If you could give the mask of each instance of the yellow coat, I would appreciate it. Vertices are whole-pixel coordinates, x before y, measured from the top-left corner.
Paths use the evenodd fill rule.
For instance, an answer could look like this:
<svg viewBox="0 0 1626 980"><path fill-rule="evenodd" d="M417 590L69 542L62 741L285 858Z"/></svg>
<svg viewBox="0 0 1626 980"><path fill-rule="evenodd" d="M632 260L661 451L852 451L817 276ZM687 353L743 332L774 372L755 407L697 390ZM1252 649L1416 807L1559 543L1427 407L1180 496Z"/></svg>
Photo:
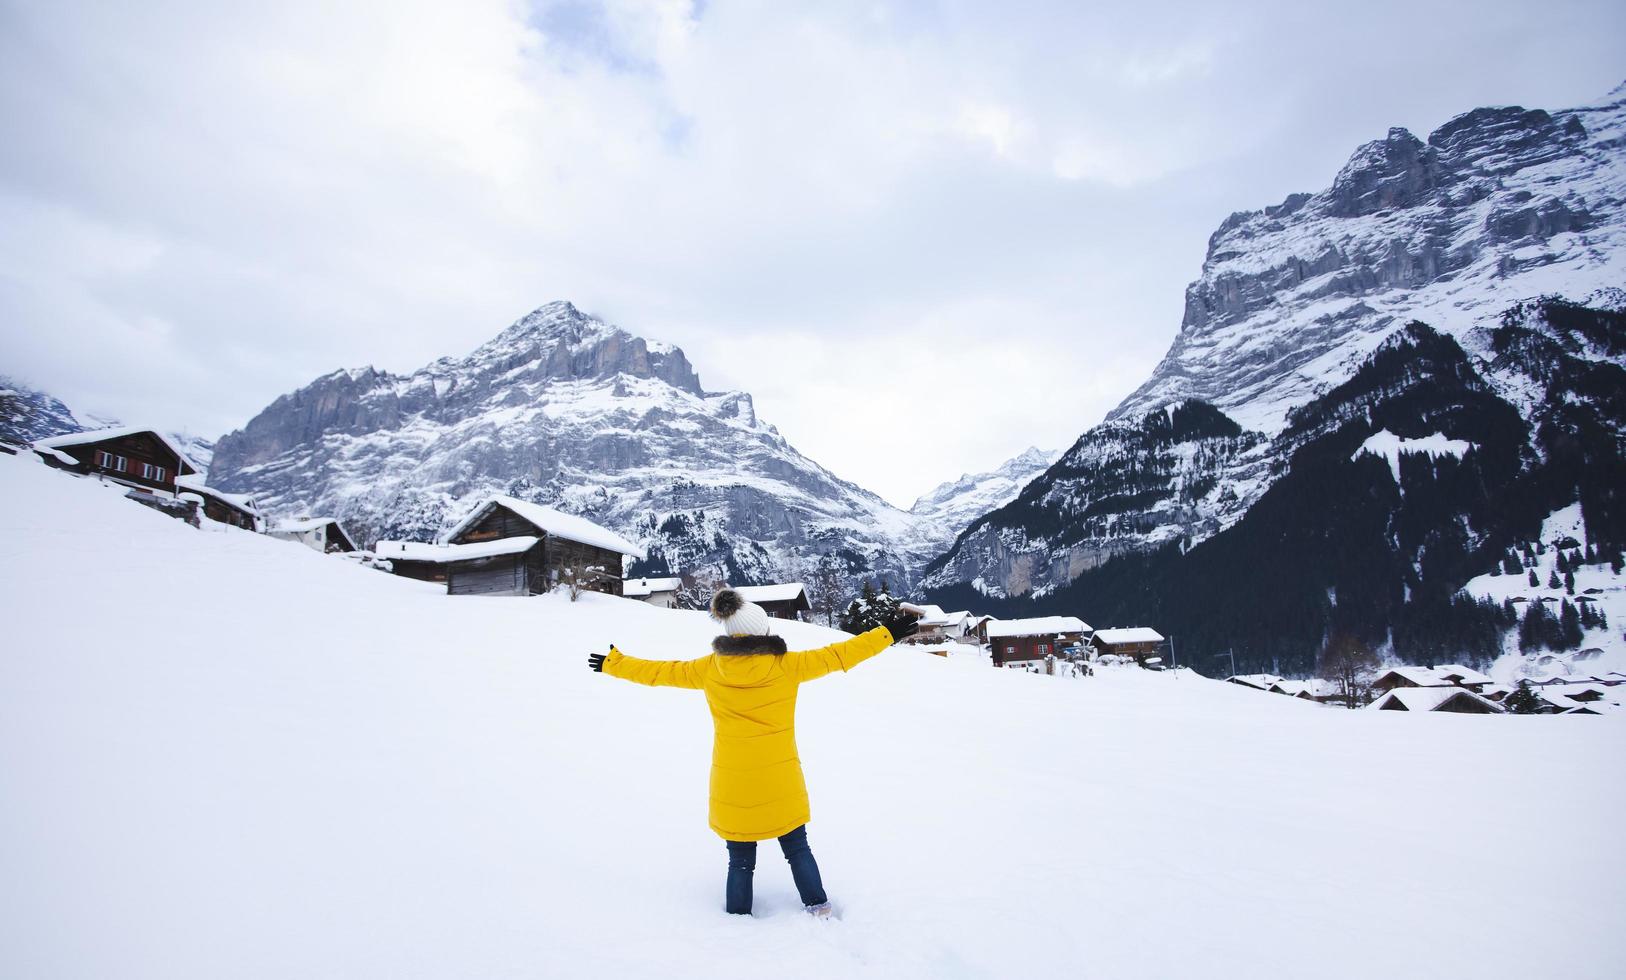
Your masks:
<svg viewBox="0 0 1626 980"><path fill-rule="evenodd" d="M715 729L710 785L710 828L727 841L759 841L778 837L810 821L809 802L794 736L794 713L799 684L839 669L845 671L886 649L893 641L890 633L882 626L846 641L810 651L775 653L716 652L691 661L651 661L626 656L613 649L603 664L604 673L646 685L703 689L712 715ZM752 641L777 641L777 650L785 647L778 637L718 637L713 650L758 649Z"/></svg>

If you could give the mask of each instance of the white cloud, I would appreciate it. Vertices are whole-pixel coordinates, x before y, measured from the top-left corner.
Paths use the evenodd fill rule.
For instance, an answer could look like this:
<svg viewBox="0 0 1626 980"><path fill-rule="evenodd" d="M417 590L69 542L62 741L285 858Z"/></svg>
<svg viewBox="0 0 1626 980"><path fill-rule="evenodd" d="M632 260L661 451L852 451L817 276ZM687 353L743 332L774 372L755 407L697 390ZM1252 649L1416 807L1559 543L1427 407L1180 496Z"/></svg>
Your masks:
<svg viewBox="0 0 1626 980"><path fill-rule="evenodd" d="M24 4L0 11L0 364L79 406L209 432L237 426L277 395L341 364L407 369L472 347L539 302L567 297L638 332L683 344L710 386L751 389L763 415L818 461L905 504L940 480L993 465L1028 445L1066 444L1142 379L1170 341L1209 231L1227 213L1325 184L1352 146L1398 122L1424 128L1477 103L1564 104L1611 88L1622 12L1607 3L1553 8L1539 22L1493 7L1471 18L1415 5L1314 14L1295 4L1115 8L937 3L774 4L429 2L244 4L217 2ZM932 430L940 454L900 465L890 432ZM1563 43L1562 67L1487 57L1487 51ZM995 397L986 373L1033 377L1024 398Z"/></svg>

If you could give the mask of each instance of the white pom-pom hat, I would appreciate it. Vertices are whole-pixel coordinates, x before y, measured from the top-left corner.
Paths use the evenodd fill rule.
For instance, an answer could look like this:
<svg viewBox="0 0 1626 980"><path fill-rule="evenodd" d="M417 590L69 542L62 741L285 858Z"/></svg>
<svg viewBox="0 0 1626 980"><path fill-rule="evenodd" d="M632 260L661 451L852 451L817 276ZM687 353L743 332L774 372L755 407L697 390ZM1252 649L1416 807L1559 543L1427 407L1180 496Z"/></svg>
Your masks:
<svg viewBox="0 0 1626 980"><path fill-rule="evenodd" d="M711 616L721 624L727 635L733 636L752 635L768 635L770 617L761 606L747 601L734 589L724 589L715 594L711 603Z"/></svg>

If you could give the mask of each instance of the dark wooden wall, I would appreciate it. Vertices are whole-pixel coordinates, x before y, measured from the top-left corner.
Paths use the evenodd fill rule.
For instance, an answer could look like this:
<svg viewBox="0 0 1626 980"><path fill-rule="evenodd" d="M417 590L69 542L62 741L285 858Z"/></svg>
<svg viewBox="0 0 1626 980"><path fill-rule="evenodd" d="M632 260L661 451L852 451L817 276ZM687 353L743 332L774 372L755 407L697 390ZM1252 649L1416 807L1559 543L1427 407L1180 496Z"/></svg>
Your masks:
<svg viewBox="0 0 1626 980"><path fill-rule="evenodd" d="M504 555L470 561L448 563L448 595L524 595L528 593L528 570L524 555Z"/></svg>
<svg viewBox="0 0 1626 980"><path fill-rule="evenodd" d="M447 578L447 565L443 563L397 559L389 559L394 574L400 575L417 580L435 582L445 582Z"/></svg>
<svg viewBox="0 0 1626 980"><path fill-rule="evenodd" d="M106 472L132 484L173 493L176 489L175 480L181 461L162 441L147 433L136 433L131 435L72 446L60 447L59 451L77 460L90 472ZM98 454L101 450L127 458L126 470L120 472L107 470L97 464ZM141 463L147 463L165 468L165 479L161 481L149 480L141 475Z"/></svg>

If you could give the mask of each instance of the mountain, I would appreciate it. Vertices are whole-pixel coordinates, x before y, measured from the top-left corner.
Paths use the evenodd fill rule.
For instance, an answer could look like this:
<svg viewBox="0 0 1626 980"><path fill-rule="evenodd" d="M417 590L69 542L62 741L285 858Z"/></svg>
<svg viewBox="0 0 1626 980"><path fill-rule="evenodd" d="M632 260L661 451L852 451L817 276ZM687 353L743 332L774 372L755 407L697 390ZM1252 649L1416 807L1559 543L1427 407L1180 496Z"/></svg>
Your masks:
<svg viewBox="0 0 1626 980"><path fill-rule="evenodd" d="M18 445L25 445L49 436L82 431L85 427L65 404L55 397L10 378L0 376L0 441Z"/></svg>
<svg viewBox="0 0 1626 980"><path fill-rule="evenodd" d="M956 480L946 482L914 501L909 513L956 532L973 520L1015 498L1027 482L1046 470L1059 454L1030 447L994 470L976 474L965 474Z"/></svg>
<svg viewBox="0 0 1626 980"><path fill-rule="evenodd" d="M929 591L971 587L976 598L1048 597L1112 559L1170 546L1186 551L1241 521L1283 475L1307 435L1291 426L1293 414L1349 380L1368 358L1417 320L1487 362L1498 355L1484 346L1505 313L1542 297L1561 297L1608 313L1626 300L1626 92L1626 85L1598 105L1554 112L1511 107L1476 109L1448 121L1423 141L1401 128L1358 149L1323 192L1290 194L1280 205L1229 216L1211 237L1200 277L1188 287L1180 333L1151 377L1009 504L974 521L923 576Z"/></svg>
<svg viewBox="0 0 1626 980"><path fill-rule="evenodd" d="M706 391L680 348L639 338L561 301L538 308L465 357L441 359L405 376L366 368L336 371L276 400L241 429L218 439L210 481L225 490L251 492L277 513L337 515L368 543L381 537L428 540L484 494L506 493L600 521L647 547L650 556L633 570L649 574L711 568L737 584L803 575L826 554L848 575L873 572L905 587L958 528L943 530L834 475L796 451L772 426L758 419L749 393Z"/></svg>
<svg viewBox="0 0 1626 980"><path fill-rule="evenodd" d="M1275 478L1252 506L1221 530L1200 541L1182 540L1123 553L1030 600L989 601L967 582L931 590L933 602L979 605L997 612L1082 610L1095 626L1151 623L1178 638L1181 662L1213 668L1209 657L1232 650L1238 670L1307 675L1326 637L1344 632L1402 662L1488 665L1510 650L1511 630L1532 615L1576 615L1581 601L1572 590L1497 602L1482 599L1484 575L1523 573L1538 557L1526 549L1560 513L1575 512L1582 528L1565 561L1618 593L1622 580L1611 576L1626 539L1626 313L1548 300L1509 308L1496 326L1473 332L1467 343L1415 321L1385 339L1352 377L1288 415L1286 427L1263 451ZM1219 410L1205 407L1206 433L1191 424L1162 438L1153 426L1149 470L1175 447L1210 447L1242 430L1224 428ZM1619 635L1596 623L1553 649L1621 647ZM1020 515L1038 482L1001 513Z"/></svg>

